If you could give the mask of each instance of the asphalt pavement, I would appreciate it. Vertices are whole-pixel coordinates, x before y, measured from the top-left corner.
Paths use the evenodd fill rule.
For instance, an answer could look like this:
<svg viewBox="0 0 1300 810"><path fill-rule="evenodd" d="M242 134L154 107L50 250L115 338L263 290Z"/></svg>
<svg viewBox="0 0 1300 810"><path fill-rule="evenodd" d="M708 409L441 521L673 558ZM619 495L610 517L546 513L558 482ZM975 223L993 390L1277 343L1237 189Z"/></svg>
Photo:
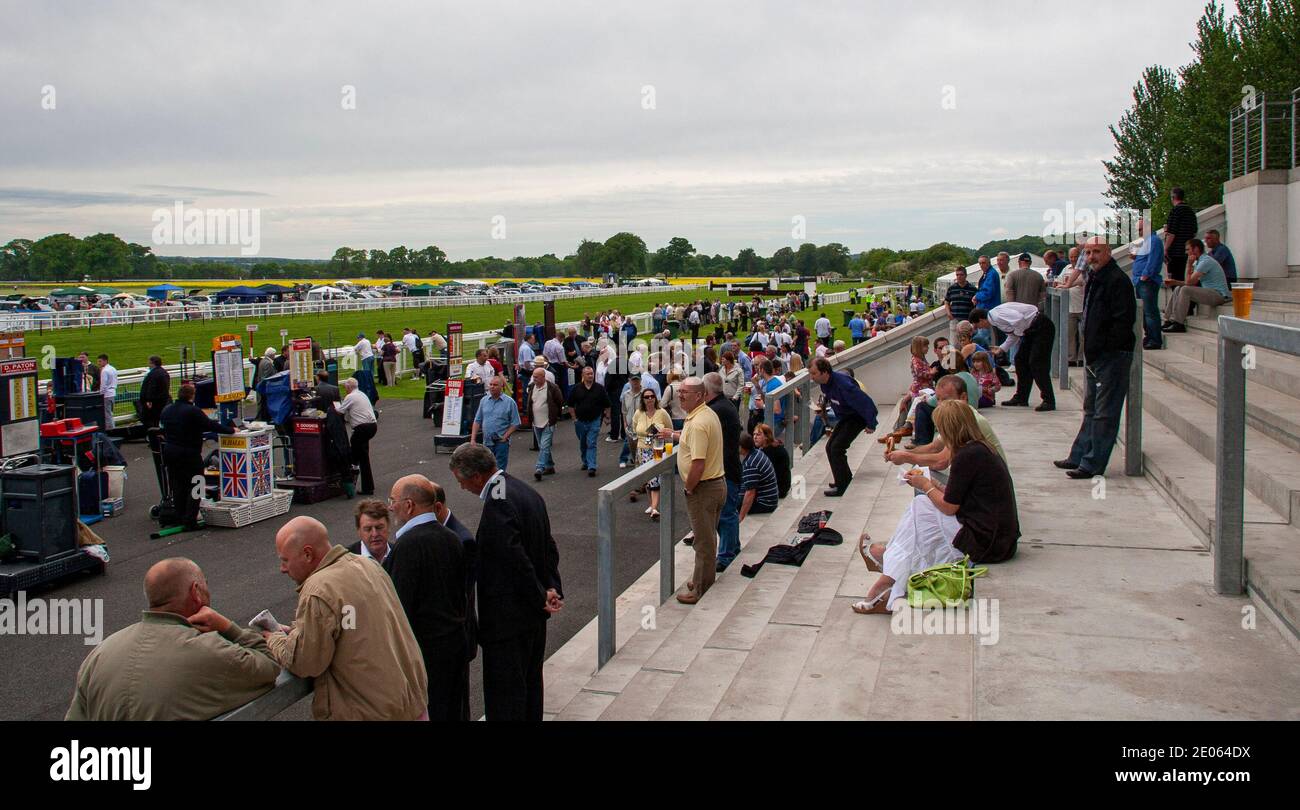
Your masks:
<svg viewBox="0 0 1300 810"><path fill-rule="evenodd" d="M284 622L293 617L297 598L293 581L280 572L274 545L274 534L290 517L307 514L326 524L335 542L346 545L356 540L352 511L357 501L341 497L313 505L293 505L288 514L239 529L214 528L152 541L149 536L157 527L147 514L160 495L149 451L142 441L122 445L128 464L124 513L92 526L107 543L112 558L104 574L77 574L27 597L102 599L104 637L138 620L144 605L142 578L152 563L177 555L197 561L207 577L214 608L244 625L264 607ZM594 480L581 470L573 422L564 420L555 431L554 450L558 473L536 484L531 477L535 461L527 431L514 436L508 471L536 487L546 500L559 555L566 600L564 609L549 620L548 656L595 617L596 488L618 476L618 443L604 441L606 429L599 444L599 473ZM90 649L80 636L0 635L0 720L62 719L71 699L78 669ZM380 400L380 428L370 447L378 495L385 497L394 479L418 472L445 486L452 512L473 531L478 525L482 505L477 497L461 489L448 469L448 453L433 451L434 423L422 418L419 400ZM658 525L644 515L645 497L633 505L623 498L619 506L620 534L615 556L615 593L622 592L658 559ZM482 714L481 675L477 658L471 670L472 711L476 718ZM281 715L284 720L309 718L307 700ZM689 526L682 499L678 499L678 526Z"/></svg>

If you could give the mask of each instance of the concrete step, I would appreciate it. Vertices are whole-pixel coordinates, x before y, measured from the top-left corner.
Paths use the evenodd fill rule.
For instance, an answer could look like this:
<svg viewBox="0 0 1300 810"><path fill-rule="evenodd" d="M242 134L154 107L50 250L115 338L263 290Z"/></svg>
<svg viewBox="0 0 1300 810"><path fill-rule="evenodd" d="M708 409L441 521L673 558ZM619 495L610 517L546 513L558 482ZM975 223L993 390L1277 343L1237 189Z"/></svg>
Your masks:
<svg viewBox="0 0 1300 810"><path fill-rule="evenodd" d="M1290 304L1261 301L1257 298L1251 309L1251 320L1291 326L1300 325L1300 307ZM1199 307L1197 316L1189 317L1186 324L1189 330L1193 329L1217 333L1217 317L1221 315L1233 316L1233 306L1229 304L1211 309L1204 307Z"/></svg>
<svg viewBox="0 0 1300 810"><path fill-rule="evenodd" d="M1248 281L1254 284L1256 296L1261 292L1295 292L1300 293L1300 270L1291 270L1287 276L1253 279L1242 279L1242 281Z"/></svg>
<svg viewBox="0 0 1300 810"><path fill-rule="evenodd" d="M1295 488L1300 486L1300 467L1295 464L1294 454L1248 426L1247 483L1245 502L1244 548L1248 594L1289 643L1300 652L1300 530L1295 523L1300 503ZM1170 383L1147 375L1144 379L1143 457L1146 475L1209 550L1214 532L1216 494L1213 456L1216 407ZM1269 466L1286 463L1291 456L1290 466ZM1082 389L1075 385L1075 392L1082 397Z"/></svg>
<svg viewBox="0 0 1300 810"><path fill-rule="evenodd" d="M1293 450L1300 450L1300 400L1292 394L1300 392L1300 387L1292 388L1290 393L1284 393L1264 386L1247 386L1246 395L1247 425ZM1143 352L1146 369L1156 371L1168 381L1193 394L1213 408L1218 405L1217 364L1209 365L1184 355L1166 350L1155 352ZM1174 340L1183 336L1173 334ZM1257 370L1260 361L1256 356Z"/></svg>
<svg viewBox="0 0 1300 810"><path fill-rule="evenodd" d="M1300 525L1300 453L1295 450L1248 426L1246 432L1246 488L1289 523ZM1216 408L1170 382L1153 375L1144 377L1143 409L1207 460L1214 461L1216 441ZM1204 482L1204 486L1213 489L1213 477ZM1081 394L1082 380L1078 380L1080 387L1077 392Z"/></svg>
<svg viewBox="0 0 1300 810"><path fill-rule="evenodd" d="M820 489L831 478L822 449L814 449L806 478L804 499L788 497L763 525L749 518L742 524L742 553L695 606L685 606L673 600L660 607L659 614L677 616L673 629L650 655L640 656L636 646L626 655L621 651L583 690L618 692L599 718L603 719L648 719L656 716L669 694L688 695L672 702L658 716L675 718L698 709L700 678L705 684L716 682L737 657L711 653L701 661L706 670L685 681L678 692L677 684L705 648L743 653L754 646L794 575L794 570L781 566L765 566L753 580L740 575L741 566L759 562L772 544L786 541L795 534L800 517L808 512L828 508L839 514L850 500L825 498ZM850 465L860 466L873 449L860 440L850 451ZM864 475L850 487L850 495L879 483ZM821 464L816 464L815 455L821 455Z"/></svg>
<svg viewBox="0 0 1300 810"><path fill-rule="evenodd" d="M1247 380L1286 394L1300 393L1300 357L1285 354L1263 349L1256 349L1254 368L1247 370ZM1190 329L1187 333L1165 335L1165 350L1161 352L1146 352L1144 356L1149 362L1170 351L1208 365L1207 378L1212 381L1216 379L1218 359L1217 331L1213 333Z"/></svg>
<svg viewBox="0 0 1300 810"><path fill-rule="evenodd" d="M874 496L887 482L883 463L868 457L856 474L854 488L860 488L859 496L837 508L829 524L843 535L846 541L839 546L815 546L801 567L763 566L750 590L693 660L655 714L655 719L678 719L692 716L715 719L782 719L797 688L804 682L804 666L820 642L820 629L837 594L847 566L857 559L856 542L878 498ZM853 655L853 649L840 648L839 653ZM759 590L764 580L770 584Z"/></svg>

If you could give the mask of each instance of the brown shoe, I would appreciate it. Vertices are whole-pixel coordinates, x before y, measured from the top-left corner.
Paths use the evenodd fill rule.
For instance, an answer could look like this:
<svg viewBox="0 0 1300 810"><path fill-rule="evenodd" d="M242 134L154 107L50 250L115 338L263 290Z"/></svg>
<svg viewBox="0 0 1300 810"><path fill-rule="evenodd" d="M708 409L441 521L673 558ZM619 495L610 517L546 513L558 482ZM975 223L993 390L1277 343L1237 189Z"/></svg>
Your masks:
<svg viewBox="0 0 1300 810"><path fill-rule="evenodd" d="M692 605L697 603L699 599L698 595L692 591L685 592L679 592L676 596L677 601L683 604Z"/></svg>

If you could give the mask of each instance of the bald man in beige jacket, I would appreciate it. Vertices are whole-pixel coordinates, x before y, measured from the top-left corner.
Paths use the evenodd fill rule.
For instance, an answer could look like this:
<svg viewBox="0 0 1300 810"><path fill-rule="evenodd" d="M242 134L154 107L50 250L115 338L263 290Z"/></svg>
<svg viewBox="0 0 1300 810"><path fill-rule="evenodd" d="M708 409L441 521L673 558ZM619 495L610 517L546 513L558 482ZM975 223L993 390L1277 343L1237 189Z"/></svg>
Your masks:
<svg viewBox="0 0 1300 810"><path fill-rule="evenodd" d="M272 656L294 675L314 678L313 718L320 720L414 720L427 718L427 678L421 653L389 575L377 563L331 543L325 526L313 518L302 516L290 520L277 534L275 541L283 572L297 582L299 595L295 619L288 632L264 632Z"/></svg>

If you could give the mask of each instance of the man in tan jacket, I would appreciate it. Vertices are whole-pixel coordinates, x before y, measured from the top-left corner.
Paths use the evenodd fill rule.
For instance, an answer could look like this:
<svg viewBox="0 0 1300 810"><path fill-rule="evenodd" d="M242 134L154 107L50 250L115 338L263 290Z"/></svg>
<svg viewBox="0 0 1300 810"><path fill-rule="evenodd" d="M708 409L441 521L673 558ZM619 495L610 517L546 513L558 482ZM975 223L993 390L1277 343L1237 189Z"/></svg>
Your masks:
<svg viewBox="0 0 1300 810"><path fill-rule="evenodd" d="M389 575L371 560L349 553L345 547L331 544L326 527L314 518L302 516L290 520L276 535L276 549L281 561L281 570L297 582L299 595L295 619L288 632L264 632L272 656L294 675L314 678L313 716L319 720L413 720L425 718L428 699L426 673L419 648Z"/></svg>
<svg viewBox="0 0 1300 810"><path fill-rule="evenodd" d="M259 633L242 628L210 608L210 596L203 573L192 560L171 557L152 566L145 575L144 590L149 606L139 622L114 633L87 656L79 671L75 695L65 720L207 720L241 706L271 689L280 670Z"/></svg>

